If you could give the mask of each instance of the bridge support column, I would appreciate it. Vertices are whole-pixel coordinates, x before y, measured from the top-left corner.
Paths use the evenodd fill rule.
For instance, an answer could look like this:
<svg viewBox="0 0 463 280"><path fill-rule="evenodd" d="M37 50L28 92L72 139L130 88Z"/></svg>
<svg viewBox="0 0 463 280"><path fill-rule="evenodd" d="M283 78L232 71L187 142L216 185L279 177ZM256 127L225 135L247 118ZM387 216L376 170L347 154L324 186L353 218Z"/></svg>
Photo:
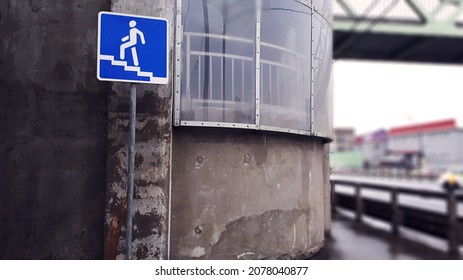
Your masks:
<svg viewBox="0 0 463 280"><path fill-rule="evenodd" d="M131 259L168 259L170 181L172 129L172 78L167 85L137 85L136 132L134 169L133 208L133 236L131 240ZM130 85L126 83L111 83L111 92L108 96L107 131L107 174L104 245L104 259L123 259L126 246L124 238L126 229L125 222L127 211L127 139L129 132L129 101ZM129 1L111 0L111 11L116 12L165 18L169 21L169 41L174 42L173 27L175 11L175 1L153 1L147 4L148 1L133 0ZM173 77L171 59L169 65L170 72L169 77ZM170 53L174 45L170 44Z"/></svg>
<svg viewBox="0 0 463 280"><path fill-rule="evenodd" d="M455 192L452 190L448 192L447 206L448 220L448 246L449 254L455 256L459 256L458 223L457 201L456 199Z"/></svg>
<svg viewBox="0 0 463 280"><path fill-rule="evenodd" d="M392 233L395 235L399 235L400 232L401 216L398 198L398 193L396 189L391 190L391 197L392 221Z"/></svg>
<svg viewBox="0 0 463 280"><path fill-rule="evenodd" d="M361 185L357 184L355 187L355 191L356 207L356 221L358 222L362 222L363 203L362 201L361 194Z"/></svg>

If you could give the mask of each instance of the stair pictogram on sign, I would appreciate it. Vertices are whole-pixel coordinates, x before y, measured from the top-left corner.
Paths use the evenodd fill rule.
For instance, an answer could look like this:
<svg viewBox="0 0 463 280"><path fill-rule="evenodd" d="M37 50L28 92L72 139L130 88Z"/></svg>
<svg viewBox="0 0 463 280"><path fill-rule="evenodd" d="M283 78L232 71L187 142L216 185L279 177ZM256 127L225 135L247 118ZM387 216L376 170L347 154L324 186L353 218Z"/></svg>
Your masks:
<svg viewBox="0 0 463 280"><path fill-rule="evenodd" d="M129 71L136 72L137 76L144 77L146 77L150 79L150 81L154 81L154 77L152 72L147 72L141 71L141 68L136 66L128 66L128 62L127 61L123 61L115 60L113 56L105 55L100 55L100 60L106 60L111 62L111 65L115 66L119 66L123 67L125 71Z"/></svg>

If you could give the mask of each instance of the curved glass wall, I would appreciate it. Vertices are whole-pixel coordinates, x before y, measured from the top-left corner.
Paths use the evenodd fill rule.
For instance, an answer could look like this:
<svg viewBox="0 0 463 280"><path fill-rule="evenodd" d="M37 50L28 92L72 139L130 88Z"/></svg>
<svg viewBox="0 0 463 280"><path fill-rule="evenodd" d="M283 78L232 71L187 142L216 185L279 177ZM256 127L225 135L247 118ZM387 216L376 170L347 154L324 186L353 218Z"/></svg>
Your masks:
<svg viewBox="0 0 463 280"><path fill-rule="evenodd" d="M256 6L254 1L244 0L183 0L182 7L183 36L182 55L182 69L181 120L251 124L256 123L255 72L255 44Z"/></svg>
<svg viewBox="0 0 463 280"><path fill-rule="evenodd" d="M261 125L267 127L292 129L304 131L310 131L311 85L311 39L310 35L311 25L311 9L295 1L281 0L267 0L262 2L261 41L261 55L260 59L261 69Z"/></svg>
<svg viewBox="0 0 463 280"><path fill-rule="evenodd" d="M175 118L175 125L236 127L289 132L308 135L331 137L332 121L331 52L332 34L330 1L312 0L177 0L176 70L181 69L176 75Z"/></svg>
<svg viewBox="0 0 463 280"><path fill-rule="evenodd" d="M333 108L332 67L331 63L326 63L326 61L332 61L332 46L333 42L332 35L332 24L331 17L323 17L323 15L316 12L313 17L313 64L314 68L313 109L313 113L314 123L313 132L318 134L332 136ZM331 3L329 1L315 0L313 2L320 2L318 7L314 6L317 12L319 8L323 12L327 13L331 11L331 6L327 3Z"/></svg>

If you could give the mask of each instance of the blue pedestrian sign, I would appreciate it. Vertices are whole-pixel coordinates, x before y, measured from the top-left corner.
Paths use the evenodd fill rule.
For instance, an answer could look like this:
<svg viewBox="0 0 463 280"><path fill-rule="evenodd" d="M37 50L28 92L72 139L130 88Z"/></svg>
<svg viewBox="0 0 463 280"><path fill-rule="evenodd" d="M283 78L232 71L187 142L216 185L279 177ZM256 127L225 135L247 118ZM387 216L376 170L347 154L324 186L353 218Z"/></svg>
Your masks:
<svg viewBox="0 0 463 280"><path fill-rule="evenodd" d="M168 84L168 60L169 56L168 52L169 48L168 43L168 23L166 19L131 15L107 12L99 12L98 35L97 76L99 80L106 81L110 81L140 83L163 84Z"/></svg>

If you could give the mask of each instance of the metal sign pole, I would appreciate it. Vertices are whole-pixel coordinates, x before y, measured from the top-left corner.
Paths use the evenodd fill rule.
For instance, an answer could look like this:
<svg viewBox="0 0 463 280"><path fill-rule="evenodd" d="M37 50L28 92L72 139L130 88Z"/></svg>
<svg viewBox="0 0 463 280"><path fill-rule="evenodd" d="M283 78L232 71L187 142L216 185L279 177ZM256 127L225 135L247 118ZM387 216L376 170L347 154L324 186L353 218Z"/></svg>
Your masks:
<svg viewBox="0 0 463 280"><path fill-rule="evenodd" d="M130 102L129 130L128 153L128 177L127 200L127 205L126 228L126 250L125 259L130 261L131 257L131 248L132 238L133 222L132 224L133 216L133 204L134 182L134 172L135 150L135 142L136 120L136 84L132 83L131 85Z"/></svg>
<svg viewBox="0 0 463 280"><path fill-rule="evenodd" d="M135 151L136 111L136 84L140 83L165 85L169 83L169 23L167 19L102 11L98 15L98 27L97 78L102 81L121 82L131 82L129 129L127 179L127 209L126 214L125 259L131 259L132 253L133 211L134 175Z"/></svg>

